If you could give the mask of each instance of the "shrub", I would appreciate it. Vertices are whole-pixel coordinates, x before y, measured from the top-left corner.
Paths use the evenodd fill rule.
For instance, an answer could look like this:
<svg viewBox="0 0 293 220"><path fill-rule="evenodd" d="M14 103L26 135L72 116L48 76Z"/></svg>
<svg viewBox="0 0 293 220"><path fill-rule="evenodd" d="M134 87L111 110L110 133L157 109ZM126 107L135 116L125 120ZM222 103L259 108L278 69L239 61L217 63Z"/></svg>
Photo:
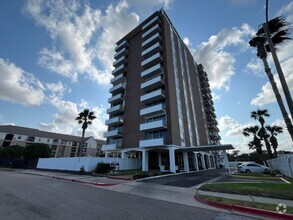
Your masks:
<svg viewBox="0 0 293 220"><path fill-rule="evenodd" d="M85 173L84 166L81 166L80 171L79 169L79 174L82 175Z"/></svg>
<svg viewBox="0 0 293 220"><path fill-rule="evenodd" d="M97 165L94 171L96 173L106 173L110 171L110 165L109 163L105 163L101 162L103 163L97 163Z"/></svg>
<svg viewBox="0 0 293 220"><path fill-rule="evenodd" d="M142 172L144 173L141 173L133 175L133 179L136 180L136 179L145 178L149 176L150 175L146 172Z"/></svg>

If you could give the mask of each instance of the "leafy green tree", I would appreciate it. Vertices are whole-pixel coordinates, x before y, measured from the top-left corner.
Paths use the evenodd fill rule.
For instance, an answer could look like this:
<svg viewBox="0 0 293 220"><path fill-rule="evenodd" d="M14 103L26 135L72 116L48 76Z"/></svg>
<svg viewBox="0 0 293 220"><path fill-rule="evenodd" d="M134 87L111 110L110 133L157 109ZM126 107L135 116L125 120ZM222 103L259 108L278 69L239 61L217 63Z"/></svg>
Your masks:
<svg viewBox="0 0 293 220"><path fill-rule="evenodd" d="M267 61L267 52L270 52L270 48L267 44L267 35L264 28L260 28L254 37L249 41L249 46L257 48L257 56L263 61L265 71L268 77L274 93L278 104L285 122L292 140L293 140L293 128L292 123L289 117L285 107L272 73ZM271 36L272 43L276 46L282 43L286 40L291 39L288 36L288 24L283 17L276 17L268 22L268 24Z"/></svg>
<svg viewBox="0 0 293 220"><path fill-rule="evenodd" d="M23 158L24 147L22 146L17 145L13 145L6 148L6 150L8 155L8 159L19 159Z"/></svg>
<svg viewBox="0 0 293 220"><path fill-rule="evenodd" d="M243 132L243 135L247 137L252 135L253 136L253 140L248 143L249 148L251 149L255 149L258 154L261 161L264 162L262 147L261 139L257 136L258 131L259 133L260 128L257 126L250 126L252 127L245 128Z"/></svg>
<svg viewBox="0 0 293 220"><path fill-rule="evenodd" d="M278 146L278 142L276 136L281 133L283 132L283 128L279 126L266 126L266 128L270 133L271 134L269 139L272 147L273 147L274 151L274 156L277 157L277 152L276 150Z"/></svg>
<svg viewBox="0 0 293 220"><path fill-rule="evenodd" d="M273 158L273 157L269 140L269 136L266 130L265 125L265 121L264 117L268 117L270 116L267 109L261 110L260 108L259 110L251 112L251 118L255 119L253 120L258 120L260 122L261 126L259 129L257 133L258 137L265 142L265 144L269 157L269 158Z"/></svg>
<svg viewBox="0 0 293 220"><path fill-rule="evenodd" d="M83 111L79 113L77 117L74 119L80 124L82 124L82 136L81 145L79 149L79 155L80 157L82 156L82 152L84 143L85 130L89 127L87 126L93 123L92 122L96 117L93 112L88 109L84 109Z"/></svg>
<svg viewBox="0 0 293 220"><path fill-rule="evenodd" d="M32 143L34 144L30 144L25 147L24 150L23 154L24 158L29 160L32 159L45 158L49 158L51 155L51 150L49 145L48 144L38 143Z"/></svg>

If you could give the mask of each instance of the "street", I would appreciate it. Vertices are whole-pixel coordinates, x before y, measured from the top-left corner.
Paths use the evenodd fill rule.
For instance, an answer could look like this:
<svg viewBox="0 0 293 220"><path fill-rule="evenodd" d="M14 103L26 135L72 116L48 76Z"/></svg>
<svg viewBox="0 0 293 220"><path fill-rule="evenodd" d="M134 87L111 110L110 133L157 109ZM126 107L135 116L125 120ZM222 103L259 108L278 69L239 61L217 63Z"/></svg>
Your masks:
<svg viewBox="0 0 293 220"><path fill-rule="evenodd" d="M116 192L95 187L84 184L47 178L39 176L24 174L19 173L15 171L0 171L0 220L13 219L250 219L245 217L213 210L200 208L169 202L123 193Z"/></svg>

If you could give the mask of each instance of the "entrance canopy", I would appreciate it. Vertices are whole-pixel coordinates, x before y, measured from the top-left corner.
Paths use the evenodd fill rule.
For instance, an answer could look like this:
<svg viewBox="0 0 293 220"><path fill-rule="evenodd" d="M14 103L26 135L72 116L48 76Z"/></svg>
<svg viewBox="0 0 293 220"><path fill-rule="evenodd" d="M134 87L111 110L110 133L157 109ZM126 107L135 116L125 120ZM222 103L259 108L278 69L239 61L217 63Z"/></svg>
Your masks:
<svg viewBox="0 0 293 220"><path fill-rule="evenodd" d="M184 147L176 149L174 149L178 152L185 152L202 151L211 151L226 150L230 150L235 148L230 144L226 144L228 145L214 145L200 146L188 147Z"/></svg>

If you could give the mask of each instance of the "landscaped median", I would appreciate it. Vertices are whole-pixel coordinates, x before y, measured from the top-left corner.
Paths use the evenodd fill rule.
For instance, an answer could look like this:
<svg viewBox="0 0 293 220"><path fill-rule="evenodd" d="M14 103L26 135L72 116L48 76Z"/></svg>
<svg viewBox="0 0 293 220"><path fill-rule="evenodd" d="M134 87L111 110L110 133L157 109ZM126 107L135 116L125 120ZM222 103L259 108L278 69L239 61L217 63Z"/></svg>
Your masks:
<svg viewBox="0 0 293 220"><path fill-rule="evenodd" d="M276 177L246 174L242 176L241 174L236 177L261 180L258 182L221 182L205 184L198 189L199 193L195 196L197 200L206 204L220 208L260 215L269 217L278 218L282 215L282 219L293 219L293 187L292 180L289 179L285 182L281 181L277 182L280 178ZM272 199L279 199L277 200L270 200ZM276 204L271 204L276 202ZM282 212L282 214L278 213ZM274 181L276 182L269 182Z"/></svg>

